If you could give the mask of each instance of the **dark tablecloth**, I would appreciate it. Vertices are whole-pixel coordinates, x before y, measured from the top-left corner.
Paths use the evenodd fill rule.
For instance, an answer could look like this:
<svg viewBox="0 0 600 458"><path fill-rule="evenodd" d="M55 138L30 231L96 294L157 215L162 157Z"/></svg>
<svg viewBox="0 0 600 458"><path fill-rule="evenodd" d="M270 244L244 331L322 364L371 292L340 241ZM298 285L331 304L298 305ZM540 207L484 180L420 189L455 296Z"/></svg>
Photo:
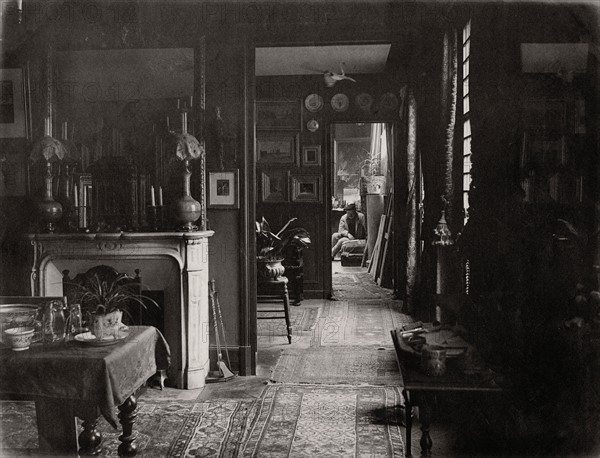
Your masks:
<svg viewBox="0 0 600 458"><path fill-rule="evenodd" d="M168 344L161 333L155 327L131 326L127 338L113 345L97 347L75 341L49 344L33 344L29 350L18 352L5 348L0 349L0 392L4 395L16 395L24 397L62 399L96 405L101 413L114 428L117 424L116 406L120 405L159 369L167 369L170 361L170 352Z"/></svg>

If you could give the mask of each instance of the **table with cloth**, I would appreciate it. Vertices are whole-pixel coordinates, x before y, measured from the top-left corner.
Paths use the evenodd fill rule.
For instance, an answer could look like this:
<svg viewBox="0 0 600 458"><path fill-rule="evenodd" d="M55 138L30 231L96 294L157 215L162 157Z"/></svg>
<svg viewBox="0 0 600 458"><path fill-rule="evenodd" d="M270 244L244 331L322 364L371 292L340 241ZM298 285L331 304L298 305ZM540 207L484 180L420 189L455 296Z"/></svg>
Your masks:
<svg viewBox="0 0 600 458"><path fill-rule="evenodd" d="M78 441L81 453L92 453L98 449L102 439L100 433L96 431L96 422L100 413L113 427L117 427L117 405L119 410L118 417L124 431L120 437L119 456L130 456L136 453L133 431L134 413L137 404L134 394L159 369L166 369L170 361L170 353L168 345L161 333L154 327L132 325L126 338L110 345L94 346L77 341L33 344L27 351L16 352L6 348L0 349L0 395L5 399L27 399L35 401L40 449L76 453ZM83 431L77 436L76 416L83 420Z"/></svg>

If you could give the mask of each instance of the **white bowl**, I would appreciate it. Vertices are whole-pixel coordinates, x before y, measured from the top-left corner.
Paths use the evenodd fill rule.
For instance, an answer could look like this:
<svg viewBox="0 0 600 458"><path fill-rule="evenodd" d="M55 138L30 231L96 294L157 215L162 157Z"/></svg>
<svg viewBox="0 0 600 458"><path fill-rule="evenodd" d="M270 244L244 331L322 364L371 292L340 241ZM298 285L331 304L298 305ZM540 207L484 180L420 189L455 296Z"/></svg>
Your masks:
<svg viewBox="0 0 600 458"><path fill-rule="evenodd" d="M11 348L14 351L21 351L26 350L30 347L34 332L34 327L17 327L15 328L11 328L4 331L6 342Z"/></svg>
<svg viewBox="0 0 600 458"><path fill-rule="evenodd" d="M36 319L39 310L39 306L30 304L0 304L0 342L8 344L6 341L6 337L4 331L11 328L25 327L30 328L35 328L36 324Z"/></svg>

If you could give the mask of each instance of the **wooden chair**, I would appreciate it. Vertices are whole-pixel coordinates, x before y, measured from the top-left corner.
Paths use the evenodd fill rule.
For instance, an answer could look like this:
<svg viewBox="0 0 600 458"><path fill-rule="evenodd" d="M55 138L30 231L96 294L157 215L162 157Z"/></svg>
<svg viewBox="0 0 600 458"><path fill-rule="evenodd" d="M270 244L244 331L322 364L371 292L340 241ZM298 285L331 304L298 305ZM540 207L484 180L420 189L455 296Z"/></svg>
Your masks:
<svg viewBox="0 0 600 458"><path fill-rule="evenodd" d="M269 281L259 281L257 287L257 303L282 303L284 315L274 316L260 316L258 313L263 312L277 312L282 310L265 309L257 310L257 318L258 319L273 319L284 318L286 323L288 341L291 345L292 335L292 330L290 322L289 307L288 282L288 278L282 276L277 279Z"/></svg>

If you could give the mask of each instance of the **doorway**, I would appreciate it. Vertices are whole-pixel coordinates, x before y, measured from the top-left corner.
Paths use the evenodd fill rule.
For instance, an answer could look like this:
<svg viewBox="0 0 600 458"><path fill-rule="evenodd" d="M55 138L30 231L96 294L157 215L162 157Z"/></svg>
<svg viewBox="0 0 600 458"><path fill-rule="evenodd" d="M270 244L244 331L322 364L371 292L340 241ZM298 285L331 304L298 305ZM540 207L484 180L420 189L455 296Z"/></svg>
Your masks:
<svg viewBox="0 0 600 458"><path fill-rule="evenodd" d="M331 154L330 189L331 201L329 230L332 241L331 274L332 278L332 294L334 298L336 289L342 288L349 275L356 281L369 272L375 278L371 263L377 261L378 243L381 244L380 225L385 223L386 209L389 205L393 190L394 123L372 122L357 122L355 123L331 123L330 128L330 148Z"/></svg>

